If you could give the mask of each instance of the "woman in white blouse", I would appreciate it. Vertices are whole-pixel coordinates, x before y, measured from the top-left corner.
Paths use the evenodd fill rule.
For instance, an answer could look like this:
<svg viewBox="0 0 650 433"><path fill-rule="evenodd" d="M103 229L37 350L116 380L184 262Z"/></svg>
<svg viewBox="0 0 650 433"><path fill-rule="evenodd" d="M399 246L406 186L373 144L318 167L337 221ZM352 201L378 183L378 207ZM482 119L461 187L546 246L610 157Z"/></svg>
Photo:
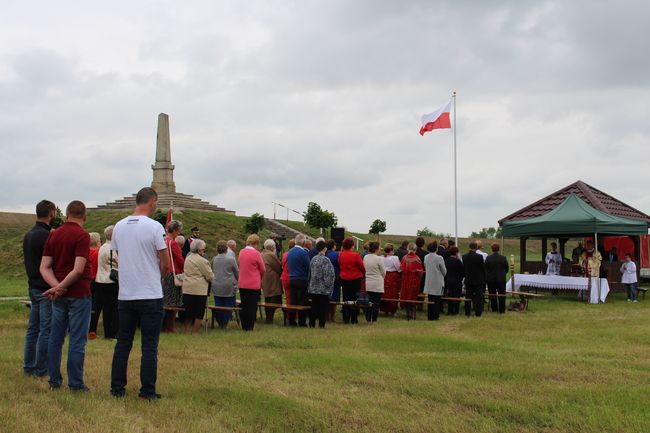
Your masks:
<svg viewBox="0 0 650 433"><path fill-rule="evenodd" d="M363 258L365 268L366 288L371 304L370 308L366 309L365 313L367 322L376 322L378 316L379 308L381 301L381 297L384 292L384 279L386 272L384 265L384 258L380 256L379 242L370 242L368 246L368 254Z"/></svg>

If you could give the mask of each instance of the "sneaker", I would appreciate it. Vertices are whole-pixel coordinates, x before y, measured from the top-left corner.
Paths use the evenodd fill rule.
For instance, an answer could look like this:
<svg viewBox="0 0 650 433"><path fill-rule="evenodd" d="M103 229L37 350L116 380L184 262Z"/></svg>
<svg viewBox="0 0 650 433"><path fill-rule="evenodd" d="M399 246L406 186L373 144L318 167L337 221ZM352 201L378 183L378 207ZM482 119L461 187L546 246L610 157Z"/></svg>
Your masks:
<svg viewBox="0 0 650 433"><path fill-rule="evenodd" d="M89 332L88 334L88 338L89 340L93 340L96 339L97 335L96 332Z"/></svg>
<svg viewBox="0 0 650 433"><path fill-rule="evenodd" d="M631 302L632 300L628 298L627 301L627 302Z"/></svg>
<svg viewBox="0 0 650 433"><path fill-rule="evenodd" d="M57 385L49 384L49 390L52 391L57 391L61 389L61 385Z"/></svg>
<svg viewBox="0 0 650 433"><path fill-rule="evenodd" d="M150 401L154 401L158 400L162 398L161 394L155 393L156 394L148 395L139 395L139 399L142 400Z"/></svg>
<svg viewBox="0 0 650 433"><path fill-rule="evenodd" d="M639 300L635 300L631 302L636 303L639 302L637 301Z"/></svg>
<svg viewBox="0 0 650 433"><path fill-rule="evenodd" d="M121 390L119 390L115 391L111 390L111 396L115 397L116 398L124 398L126 393L124 389Z"/></svg>

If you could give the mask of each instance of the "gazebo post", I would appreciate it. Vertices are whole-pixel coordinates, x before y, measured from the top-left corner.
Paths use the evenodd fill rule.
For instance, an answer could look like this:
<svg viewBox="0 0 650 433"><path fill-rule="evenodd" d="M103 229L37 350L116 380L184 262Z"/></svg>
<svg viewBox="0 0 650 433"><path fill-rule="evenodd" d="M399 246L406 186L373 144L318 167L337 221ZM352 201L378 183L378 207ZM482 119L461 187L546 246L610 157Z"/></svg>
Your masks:
<svg viewBox="0 0 650 433"><path fill-rule="evenodd" d="M523 236L525 237L520 237L520 273L524 273L525 266L526 262L526 243L527 237Z"/></svg>
<svg viewBox="0 0 650 433"><path fill-rule="evenodd" d="M559 249L563 260L564 260L566 249L566 244L568 240L568 238L560 238L558 239L559 243Z"/></svg>
<svg viewBox="0 0 650 433"><path fill-rule="evenodd" d="M545 259L548 251L548 238L544 236L541 241L542 243L541 247L542 251L542 271L545 263Z"/></svg>
<svg viewBox="0 0 650 433"><path fill-rule="evenodd" d="M634 261L640 262L641 251L640 240L640 236L630 236L631 240L633 241L634 249L634 258L633 256ZM620 256L618 260L621 260ZM640 266L637 267L640 268Z"/></svg>

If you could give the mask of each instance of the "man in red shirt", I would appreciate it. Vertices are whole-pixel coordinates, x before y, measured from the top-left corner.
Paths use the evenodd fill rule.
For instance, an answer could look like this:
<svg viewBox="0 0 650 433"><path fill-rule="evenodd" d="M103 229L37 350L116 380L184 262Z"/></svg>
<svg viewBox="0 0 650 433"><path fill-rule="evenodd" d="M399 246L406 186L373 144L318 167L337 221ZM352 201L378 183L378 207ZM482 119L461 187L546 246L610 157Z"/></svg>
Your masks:
<svg viewBox="0 0 650 433"><path fill-rule="evenodd" d="M42 294L52 300L52 314L50 336L48 348L48 368L50 389L60 389L63 380L60 369L62 350L67 330L69 332L69 345L67 365L68 385L71 390L85 392L89 391L83 380L83 366L91 312L91 298L90 283L92 279L90 264L88 260L90 239L88 234L82 227L86 220L86 206L80 201L73 201L66 207L66 222L50 234L44 248L40 269L42 277L51 288Z"/></svg>

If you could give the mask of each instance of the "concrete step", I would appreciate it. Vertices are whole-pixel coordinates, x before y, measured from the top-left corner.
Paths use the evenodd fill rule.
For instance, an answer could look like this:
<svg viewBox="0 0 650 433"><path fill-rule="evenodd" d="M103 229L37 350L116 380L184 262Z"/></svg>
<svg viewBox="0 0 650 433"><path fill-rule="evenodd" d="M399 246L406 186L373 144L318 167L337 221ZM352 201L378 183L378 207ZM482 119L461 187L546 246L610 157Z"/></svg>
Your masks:
<svg viewBox="0 0 650 433"><path fill-rule="evenodd" d="M178 193L173 194L163 193L158 196L158 208L168 208L173 205L174 209L180 210L187 209L205 210L235 213L226 209L195 197L193 195ZM132 209L135 205L135 194L105 204L99 205L94 210L119 210Z"/></svg>
<svg viewBox="0 0 650 433"><path fill-rule="evenodd" d="M299 234L303 233L297 230L285 225L281 223L276 220L265 218L265 225L267 229L275 233L288 239L293 239ZM314 241L312 237L305 234L306 237L311 240Z"/></svg>

